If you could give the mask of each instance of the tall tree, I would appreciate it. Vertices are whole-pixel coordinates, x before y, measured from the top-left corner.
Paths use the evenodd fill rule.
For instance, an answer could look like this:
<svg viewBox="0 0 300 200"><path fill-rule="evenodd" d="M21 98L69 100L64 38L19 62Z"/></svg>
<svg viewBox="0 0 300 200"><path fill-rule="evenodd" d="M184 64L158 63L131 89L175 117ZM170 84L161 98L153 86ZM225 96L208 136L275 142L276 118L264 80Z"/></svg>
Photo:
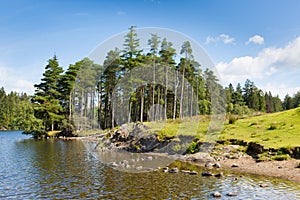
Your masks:
<svg viewBox="0 0 300 200"><path fill-rule="evenodd" d="M155 94L156 76L156 65L158 58L157 53L158 55L158 49L160 41L160 38L156 35L158 34L151 34L151 39L148 40L148 45L150 45L150 52L152 63L153 72L152 76L153 80L152 87L152 96L151 100L152 106L152 114L151 112L154 121L156 120L155 113L156 113L154 105L155 103Z"/></svg>
<svg viewBox="0 0 300 200"><path fill-rule="evenodd" d="M54 58L48 60L48 63L45 68L45 72L43 73L43 77L40 84L35 84L34 87L36 88L34 96L32 100L33 100L35 112L36 117L43 120L46 130L53 130L58 127L64 117L61 113L63 109L60 103L61 94L59 88L59 84L63 70L59 65L56 56L52 57Z"/></svg>
<svg viewBox="0 0 300 200"><path fill-rule="evenodd" d="M168 90L168 78L169 68L173 67L175 64L174 56L176 55L176 51L172 46L174 45L170 42L167 42L167 40L168 39L164 38L161 45L161 49L159 53L161 58L161 63L164 67L164 75L165 80L164 91L164 118L166 121L167 117L167 110L168 104L167 100ZM176 102L176 99L175 100Z"/></svg>
<svg viewBox="0 0 300 200"><path fill-rule="evenodd" d="M291 97L287 94L284 99L283 104L283 108L286 110L292 109L294 105L293 106L294 102L293 104L293 98Z"/></svg>
<svg viewBox="0 0 300 200"><path fill-rule="evenodd" d="M139 47L140 43L136 32L135 26L130 26L129 31L125 36L125 40L123 45L124 47L123 55L121 55L122 60L122 64L124 67L124 73L130 73L128 72L134 68L134 67L139 66L140 62L139 63L141 52L143 51L139 49ZM133 88L134 87L128 86L131 87L133 96L130 98L129 103L128 122L129 124L131 117L132 107L133 103L135 103L137 99L137 96L133 90ZM143 112L142 110L141 108L141 112ZM131 79L130 82L132 81Z"/></svg>
<svg viewBox="0 0 300 200"><path fill-rule="evenodd" d="M186 41L182 44L180 54L184 55L184 58L181 59L180 70L182 74L181 82L180 105L180 110L179 112L180 118L183 118L183 101L184 95L185 77L185 72L188 65L190 65L191 59L193 58L191 45L189 41Z"/></svg>

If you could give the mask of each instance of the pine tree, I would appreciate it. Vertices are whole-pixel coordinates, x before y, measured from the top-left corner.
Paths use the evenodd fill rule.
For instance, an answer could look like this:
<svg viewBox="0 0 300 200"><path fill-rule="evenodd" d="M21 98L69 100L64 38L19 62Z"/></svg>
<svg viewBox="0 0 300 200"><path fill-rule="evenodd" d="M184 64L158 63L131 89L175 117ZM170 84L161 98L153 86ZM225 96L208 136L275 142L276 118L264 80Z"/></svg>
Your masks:
<svg viewBox="0 0 300 200"><path fill-rule="evenodd" d="M167 42L167 40L168 39L164 38L161 45L161 49L159 53L160 54L161 62L160 64L164 67L165 82L164 89L164 118L166 121L167 117L167 111L168 103L167 99L168 91L168 78L169 68L172 68L175 64L174 56L176 55L176 50L171 46L174 45L170 42ZM176 99L173 100L176 101Z"/></svg>
<svg viewBox="0 0 300 200"><path fill-rule="evenodd" d="M48 63L45 68L45 72L43 73L43 77L40 84L35 84L34 87L36 88L34 96L32 100L34 104L35 114L36 117L43 120L46 130L52 130L52 131L56 128L58 129L61 122L64 117L62 114L63 109L60 103L61 94L59 88L59 84L63 70L59 65L56 56L52 57L54 58L48 60Z"/></svg>

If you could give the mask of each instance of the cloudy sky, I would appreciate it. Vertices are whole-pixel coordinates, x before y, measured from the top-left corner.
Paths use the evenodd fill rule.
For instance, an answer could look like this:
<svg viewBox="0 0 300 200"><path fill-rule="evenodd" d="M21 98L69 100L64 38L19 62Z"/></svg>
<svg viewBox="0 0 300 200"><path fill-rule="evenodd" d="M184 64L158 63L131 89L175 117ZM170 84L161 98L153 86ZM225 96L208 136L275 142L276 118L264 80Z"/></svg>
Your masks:
<svg viewBox="0 0 300 200"><path fill-rule="evenodd" d="M0 86L4 86L7 91L13 90L19 92L23 91L32 94L34 89L32 85L39 82L48 59L56 54L62 67L66 68L71 64L87 56L97 45L113 35L127 30L132 24L139 28L146 27L159 27L171 29L184 33L198 42L214 62L224 85L231 82L235 85L239 82L243 85L246 78L251 79L260 88L266 91L270 90L274 94L279 94L282 98L287 92L291 95L300 89L300 21L300 1L294 0L279 1L273 0L238 0L222 1L212 0L176 1L172 0L104 1L54 0L50 1L24 0L0 0Z"/></svg>

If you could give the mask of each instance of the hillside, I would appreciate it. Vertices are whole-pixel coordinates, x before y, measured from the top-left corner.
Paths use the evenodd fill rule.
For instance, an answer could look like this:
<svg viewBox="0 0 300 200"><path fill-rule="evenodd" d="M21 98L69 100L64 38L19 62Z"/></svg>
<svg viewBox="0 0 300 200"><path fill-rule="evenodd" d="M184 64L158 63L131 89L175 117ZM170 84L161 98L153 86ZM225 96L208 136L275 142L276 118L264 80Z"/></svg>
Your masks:
<svg viewBox="0 0 300 200"><path fill-rule="evenodd" d="M240 119L239 119L232 124L226 124L222 133L219 139L237 139L242 140L248 142L253 142L258 143L262 145L266 148L270 148L291 147L300 146L300 108L298 108L285 111L271 114L267 114Z"/></svg>

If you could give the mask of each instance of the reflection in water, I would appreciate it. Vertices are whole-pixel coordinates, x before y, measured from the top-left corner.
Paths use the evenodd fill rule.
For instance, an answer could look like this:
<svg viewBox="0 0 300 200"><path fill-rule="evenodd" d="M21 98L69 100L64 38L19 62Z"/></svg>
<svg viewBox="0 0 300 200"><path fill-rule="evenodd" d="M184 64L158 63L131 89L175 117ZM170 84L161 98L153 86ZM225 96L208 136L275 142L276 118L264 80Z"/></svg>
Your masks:
<svg viewBox="0 0 300 200"><path fill-rule="evenodd" d="M226 192L233 192L238 194L237 199L300 199L300 187L298 183L277 179L244 175L236 180L233 176L220 179L214 178L204 178L200 176L191 176L183 173L173 174L156 172L142 173L131 173L113 169L104 165L98 157L80 141L46 140L42 140L38 141L30 139L19 132L0 132L0 154L1 158L0 167L0 198L31 199L50 198L67 199L77 199L81 198L86 199L208 199L212 198L211 193L215 191L220 191L225 199L231 197L226 197ZM266 183L271 187L263 188L259 187L259 183ZM112 154L107 157L114 157Z"/></svg>

